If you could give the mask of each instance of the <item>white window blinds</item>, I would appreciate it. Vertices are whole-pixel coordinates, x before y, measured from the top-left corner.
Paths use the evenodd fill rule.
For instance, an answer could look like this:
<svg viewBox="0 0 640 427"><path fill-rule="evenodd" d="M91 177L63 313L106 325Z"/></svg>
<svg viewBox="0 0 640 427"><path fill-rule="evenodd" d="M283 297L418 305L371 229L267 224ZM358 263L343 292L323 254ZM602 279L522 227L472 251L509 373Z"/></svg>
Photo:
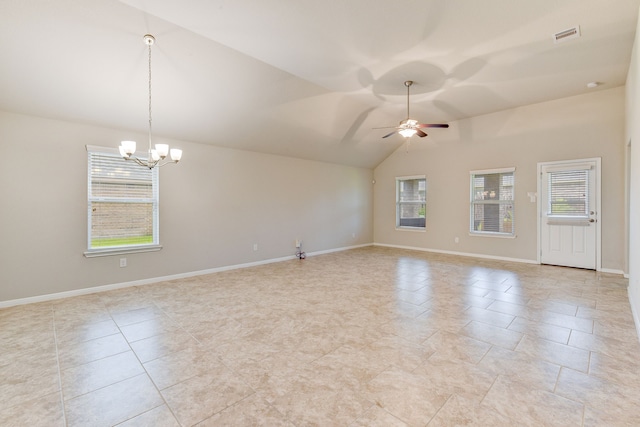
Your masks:
<svg viewBox="0 0 640 427"><path fill-rule="evenodd" d="M590 169L580 169L578 170L572 170L550 171L548 180L549 184L548 194L549 198L548 214L552 216L585 217L589 217L589 202L588 198L589 192L589 177Z"/></svg>
<svg viewBox="0 0 640 427"><path fill-rule="evenodd" d="M88 148L88 251L115 248L126 248L158 244L158 168L149 169L124 160L117 154L93 150Z"/></svg>

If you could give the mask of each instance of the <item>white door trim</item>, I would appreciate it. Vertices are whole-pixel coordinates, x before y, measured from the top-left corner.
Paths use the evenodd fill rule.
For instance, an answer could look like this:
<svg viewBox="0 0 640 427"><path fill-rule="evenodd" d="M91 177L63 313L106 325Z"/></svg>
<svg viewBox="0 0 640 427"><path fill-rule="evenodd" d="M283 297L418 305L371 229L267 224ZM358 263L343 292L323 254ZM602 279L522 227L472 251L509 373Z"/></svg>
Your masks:
<svg viewBox="0 0 640 427"><path fill-rule="evenodd" d="M538 162L537 167L537 242L537 263L541 265L542 243L542 230L541 221L544 207L540 203L542 187L541 189L543 167L548 167L563 164L570 164L574 163L579 167L588 162L595 162L596 166L596 210L597 214L596 231L596 271L602 271L601 223L603 218L602 211L601 182L601 157L592 158L544 162Z"/></svg>

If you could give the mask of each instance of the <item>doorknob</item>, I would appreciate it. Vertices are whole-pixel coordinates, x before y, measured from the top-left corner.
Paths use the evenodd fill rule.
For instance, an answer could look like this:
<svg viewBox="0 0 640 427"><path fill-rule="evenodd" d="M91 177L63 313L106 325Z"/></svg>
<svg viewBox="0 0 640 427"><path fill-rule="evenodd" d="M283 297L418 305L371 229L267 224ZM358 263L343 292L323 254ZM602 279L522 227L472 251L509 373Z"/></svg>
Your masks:
<svg viewBox="0 0 640 427"><path fill-rule="evenodd" d="M589 220L590 223L594 223L596 220L592 218L590 219Z"/></svg>

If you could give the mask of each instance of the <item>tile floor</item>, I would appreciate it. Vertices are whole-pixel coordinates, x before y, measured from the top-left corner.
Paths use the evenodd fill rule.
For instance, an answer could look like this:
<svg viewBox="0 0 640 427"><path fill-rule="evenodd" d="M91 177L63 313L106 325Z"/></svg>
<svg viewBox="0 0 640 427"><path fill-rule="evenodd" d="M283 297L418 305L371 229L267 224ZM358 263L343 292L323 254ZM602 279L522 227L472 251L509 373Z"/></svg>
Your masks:
<svg viewBox="0 0 640 427"><path fill-rule="evenodd" d="M640 350L623 277L567 268L519 264L372 247L292 261L0 310L0 426L417 426L484 425L607 426L640 425Z"/></svg>

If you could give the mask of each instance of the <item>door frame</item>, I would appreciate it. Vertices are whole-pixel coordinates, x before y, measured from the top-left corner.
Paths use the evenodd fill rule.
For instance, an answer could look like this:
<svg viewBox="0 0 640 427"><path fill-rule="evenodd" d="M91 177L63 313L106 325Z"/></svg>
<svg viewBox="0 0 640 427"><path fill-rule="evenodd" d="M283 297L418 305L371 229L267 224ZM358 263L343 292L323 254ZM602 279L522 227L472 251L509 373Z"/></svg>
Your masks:
<svg viewBox="0 0 640 427"><path fill-rule="evenodd" d="M537 207L537 263L541 265L542 249L542 216L544 207L541 205L542 177L542 170L544 166L567 164L575 163L578 164L583 164L587 162L595 162L595 178L596 204L595 208L596 214L596 271L602 271L602 243L601 234L602 212L601 181L601 157L594 157L596 158L577 159L543 162L537 162L537 191L536 195Z"/></svg>

